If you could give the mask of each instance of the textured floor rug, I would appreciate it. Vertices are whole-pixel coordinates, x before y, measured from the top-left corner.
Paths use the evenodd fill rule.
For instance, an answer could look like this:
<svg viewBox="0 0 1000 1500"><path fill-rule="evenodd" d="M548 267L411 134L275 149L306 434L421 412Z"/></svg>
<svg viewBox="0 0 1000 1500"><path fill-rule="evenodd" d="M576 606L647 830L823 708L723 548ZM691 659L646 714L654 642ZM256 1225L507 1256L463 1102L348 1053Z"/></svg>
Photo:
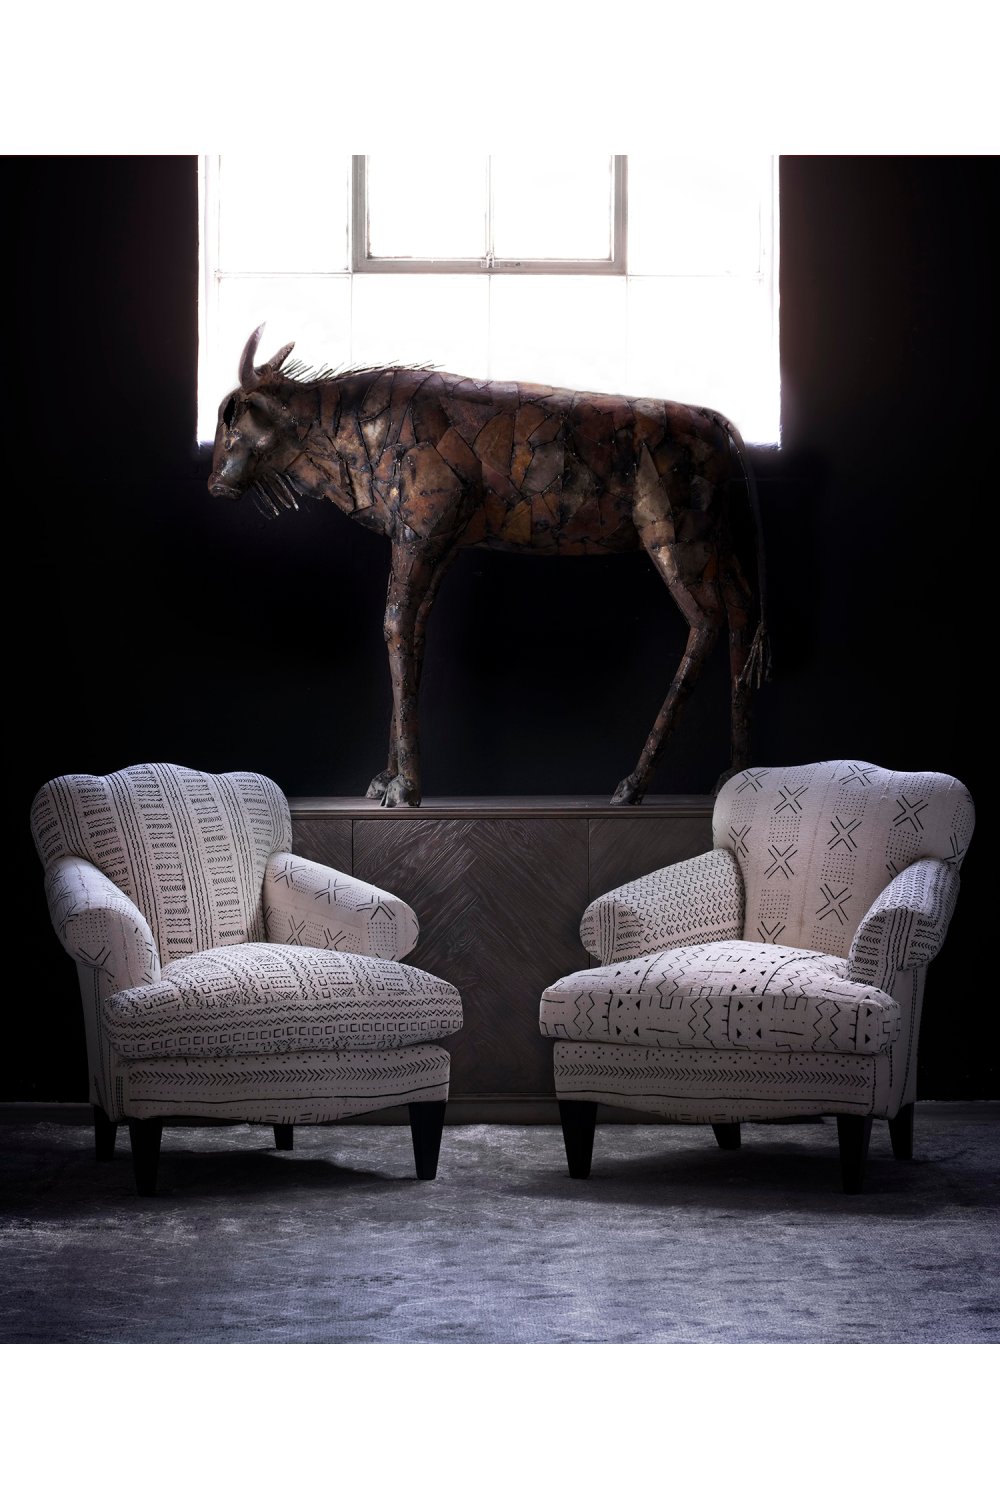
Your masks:
<svg viewBox="0 0 1000 1500"><path fill-rule="evenodd" d="M918 1106L914 1161L893 1161L885 1124L875 1123L865 1194L847 1198L840 1193L835 1123L745 1126L742 1151L720 1152L708 1128L637 1125L600 1126L590 1181L569 1179L558 1129L541 1126L459 1126L446 1128L438 1180L415 1181L408 1129L386 1126L298 1129L294 1153L276 1153L264 1128L178 1128L165 1131L158 1198L134 1197L127 1132L113 1164L95 1164L89 1129L50 1123L4 1128L0 1339L9 1342L995 1342L1000 1336L997 1190L1000 1183L1000 1107Z"/></svg>

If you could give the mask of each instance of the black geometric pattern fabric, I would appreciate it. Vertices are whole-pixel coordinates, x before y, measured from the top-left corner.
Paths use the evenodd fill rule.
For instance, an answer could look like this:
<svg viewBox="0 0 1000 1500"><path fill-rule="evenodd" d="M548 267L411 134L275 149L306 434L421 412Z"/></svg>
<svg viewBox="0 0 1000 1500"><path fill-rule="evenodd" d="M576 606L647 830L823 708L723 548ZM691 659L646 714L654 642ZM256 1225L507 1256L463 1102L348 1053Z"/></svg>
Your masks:
<svg viewBox="0 0 1000 1500"><path fill-rule="evenodd" d="M395 1048L441 1038L462 1029L462 1006L454 986L410 966L370 957L269 943L224 947L189 956L164 967L160 982L110 995L102 1004L107 1035L121 1056L264 1056L291 1051Z"/></svg>
<svg viewBox="0 0 1000 1500"><path fill-rule="evenodd" d="M773 942L846 957L861 920L888 883L919 859L933 858L958 871L974 827L974 808L967 789L953 778L935 773L895 773L863 761L836 761L789 767L760 767L732 776L719 793L713 815L713 843L732 852L742 873L745 893L745 941Z"/></svg>
<svg viewBox="0 0 1000 1500"><path fill-rule="evenodd" d="M754 768L729 779L717 799L712 823L716 852L729 851L739 869L744 903L742 941L710 948L660 942L671 913L667 889L685 878L690 861L632 883L649 895L650 912L624 901L628 949L615 967L580 972L550 987L541 1000L541 1031L560 1038L555 1047L556 1095L648 1109L675 1120L732 1121L829 1110L892 1117L916 1095L916 1057L927 964L943 944L959 888L958 873L974 827L973 802L962 783L936 773L895 773L863 761L839 761L794 767ZM603 959L612 950L614 917L607 912L586 922L590 950ZM620 892L601 899L613 905Z"/></svg>
<svg viewBox="0 0 1000 1500"><path fill-rule="evenodd" d="M774 1051L787 1050L876 1054L885 1051L900 1033L900 1007L887 993L846 979L847 961L797 949L737 941L697 945L664 951L622 964L580 971L556 982L543 993L539 1022L543 1035L568 1039L606 1040L623 1045Z"/></svg>
<svg viewBox="0 0 1000 1500"><path fill-rule="evenodd" d="M399 960L415 946L419 937L419 924L413 911L405 902L385 891L320 864L286 853L271 856L264 875L263 897L268 941Z"/></svg>
<svg viewBox="0 0 1000 1500"><path fill-rule="evenodd" d="M555 1086L559 1099L581 1099L655 1113L681 1123L712 1123L772 1119L794 1114L886 1112L887 1089L879 1076L882 1059L870 1055L798 1052L759 1052L629 1047L590 1043L557 1042L554 1049Z"/></svg>
<svg viewBox="0 0 1000 1500"><path fill-rule="evenodd" d="M448 1099L450 1055L444 1048L427 1044L387 1050L303 1051L264 1057L190 1057L120 1060L115 1077L116 1115L142 1119L174 1114L197 1114L209 1117L267 1123L318 1124L396 1105Z"/></svg>
<svg viewBox="0 0 1000 1500"><path fill-rule="evenodd" d="M447 1098L449 1054L425 1043L461 1028L461 1001L453 986L394 961L417 942L418 920L405 902L350 876L291 856L291 821L284 794L268 778L248 772L214 776L169 764L147 764L102 777L67 775L46 784L32 804L32 832L45 869L49 909L60 941L77 963L86 1033L91 1099L116 1120L170 1113L291 1121L332 1119L396 1103Z"/></svg>
<svg viewBox="0 0 1000 1500"><path fill-rule="evenodd" d="M893 879L875 900L859 926L852 943L848 959L848 976L859 982L886 988L896 972L926 965L936 956L943 944L955 908L961 879L955 867L935 859L920 859Z"/></svg>
<svg viewBox="0 0 1000 1500"><path fill-rule="evenodd" d="M160 978L161 964L149 924L136 906L116 885L90 863L72 856L58 858L45 874L45 891L51 917L61 944L75 961L104 972L111 991L155 982Z"/></svg>
<svg viewBox="0 0 1000 1500"><path fill-rule="evenodd" d="M728 849L715 849L705 854L674 864L607 892L589 905L581 921L580 934L582 945L605 965L680 946L740 938L744 932L743 883L735 857Z"/></svg>
<svg viewBox="0 0 1000 1500"><path fill-rule="evenodd" d="M34 800L30 818L36 847L45 869L64 856L76 856L92 864L137 906L149 925L161 963L226 944L265 940L262 888L266 864L273 854L291 849L291 824L286 800L279 787L261 774L238 772L215 776L170 764L135 765L105 777L70 775L46 783Z"/></svg>

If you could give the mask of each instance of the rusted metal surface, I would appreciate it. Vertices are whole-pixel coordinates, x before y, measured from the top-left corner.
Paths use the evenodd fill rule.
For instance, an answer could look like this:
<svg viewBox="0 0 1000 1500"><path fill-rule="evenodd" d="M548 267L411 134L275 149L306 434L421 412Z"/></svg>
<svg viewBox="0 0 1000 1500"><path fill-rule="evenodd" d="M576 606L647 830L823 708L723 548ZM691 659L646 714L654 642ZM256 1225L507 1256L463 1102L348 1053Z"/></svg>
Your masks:
<svg viewBox="0 0 1000 1500"><path fill-rule="evenodd" d="M732 694L732 771L749 764L752 675L759 675L768 650L762 616L733 549L727 512L733 439L742 458L758 525L758 572L763 593L763 558L753 481L738 432L718 413L661 400L590 394L531 384L476 381L427 369L377 368L336 374L288 364L289 344L263 366L253 366L260 329L249 340L240 364L240 387L221 405L209 489L214 496L237 500L250 493L275 513L305 497L328 499L358 522L388 536L393 555L385 620L395 710L387 767L373 779L367 795L387 806L420 805L418 695L427 619L441 581L460 549L473 546L556 555L616 554L645 549L690 627L686 650L634 771L621 782L611 801L617 805L640 802L723 623L728 622Z"/></svg>

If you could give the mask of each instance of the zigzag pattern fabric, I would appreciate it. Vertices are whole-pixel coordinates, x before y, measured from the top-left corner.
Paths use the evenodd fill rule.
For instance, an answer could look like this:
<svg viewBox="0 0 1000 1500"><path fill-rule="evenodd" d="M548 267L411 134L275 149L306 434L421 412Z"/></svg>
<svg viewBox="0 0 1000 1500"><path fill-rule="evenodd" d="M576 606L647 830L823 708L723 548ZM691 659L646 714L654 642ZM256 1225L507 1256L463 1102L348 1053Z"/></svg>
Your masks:
<svg viewBox="0 0 1000 1500"><path fill-rule="evenodd" d="M136 905L147 922L162 964L224 944L262 941L265 937L262 891L265 868L272 855L291 849L291 824L287 803L279 787L262 775L240 772L214 776L170 764L136 765L104 777L71 774L48 782L36 796L31 813L32 833L46 871L58 860L73 855L93 865Z"/></svg>
<svg viewBox="0 0 1000 1500"><path fill-rule="evenodd" d="M158 982L161 974L160 960L149 924L134 903L106 876L88 862L70 855L56 859L45 874L45 891L51 918L62 946L78 964L102 971L110 991Z"/></svg>
<svg viewBox="0 0 1000 1500"><path fill-rule="evenodd" d="M419 938L419 925L415 914L405 902L385 891L320 864L284 853L271 857L265 871L263 896L268 942L399 959L414 948Z"/></svg>
<svg viewBox="0 0 1000 1500"><path fill-rule="evenodd" d="M961 880L956 869L936 859L921 859L894 878L876 899L862 921L853 939L848 959L848 976L857 981L887 989L895 973L928 964L941 949L954 911Z"/></svg>
<svg viewBox="0 0 1000 1500"><path fill-rule="evenodd" d="M542 994L539 1028L550 1037L663 1047L865 1053L882 1053L900 1034L900 1006L887 993L846 979L846 961L801 950L738 941L697 945L662 952L622 964L580 971L556 982Z"/></svg>
<svg viewBox="0 0 1000 1500"><path fill-rule="evenodd" d="M704 1124L781 1118L793 1114L846 1113L864 1115L872 1111L881 1116L898 1108L898 1102L890 1102L890 1077L884 1056L802 1052L759 1052L627 1047L611 1044L557 1042L554 1049L555 1086L559 1099L582 1099L654 1113L675 1122Z"/></svg>
<svg viewBox="0 0 1000 1500"><path fill-rule="evenodd" d="M954 778L934 773L895 773L863 761L842 761L778 768L760 767L736 774L723 787L716 801L713 819L713 843L735 855L745 888L744 940L757 943L779 943L846 958L861 920L889 882L917 861L931 857L958 871L974 828L974 809L968 790Z"/></svg>
<svg viewBox="0 0 1000 1500"><path fill-rule="evenodd" d="M735 857L726 849L715 849L705 854L652 872L648 875L607 892L588 906L579 927L582 945L605 965L680 946L742 938L744 924L743 883Z"/></svg>
<svg viewBox="0 0 1000 1500"><path fill-rule="evenodd" d="M265 1056L292 1051L397 1048L441 1038L462 1028L462 1002L454 986L412 967L375 958L269 943L221 947L165 965L160 982L110 995L101 1002L106 1033L121 1056Z"/></svg>
<svg viewBox="0 0 1000 1500"><path fill-rule="evenodd" d="M391 1050L304 1051L257 1058L233 1057L191 1057L121 1060L115 1074L113 1117L148 1118L183 1114L266 1123L318 1124L397 1105L447 1100L451 1057L443 1047L419 1045Z"/></svg>

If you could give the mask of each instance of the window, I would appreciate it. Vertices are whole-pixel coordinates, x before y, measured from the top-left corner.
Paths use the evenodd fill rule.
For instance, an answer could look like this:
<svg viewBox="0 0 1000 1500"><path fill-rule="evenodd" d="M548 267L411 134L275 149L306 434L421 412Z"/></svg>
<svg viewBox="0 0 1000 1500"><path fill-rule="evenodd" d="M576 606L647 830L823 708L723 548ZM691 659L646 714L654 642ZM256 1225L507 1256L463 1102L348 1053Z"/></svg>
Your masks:
<svg viewBox="0 0 1000 1500"><path fill-rule="evenodd" d="M581 389L663 397L717 408L733 420L750 443L777 443L779 434L776 157L672 157L642 152L624 157L556 153L556 166L526 155L444 156L414 169L413 160L295 152L280 160L232 154L201 159L201 283L198 436L205 443L214 437L218 404L235 385L238 356L251 329L267 322L261 356L294 338L296 357L316 366L424 363L476 378L517 379Z"/></svg>
<svg viewBox="0 0 1000 1500"><path fill-rule="evenodd" d="M579 153L553 168L546 156L449 154L445 168L433 189L414 171L410 157L353 157L353 270L359 272L538 274L624 274L625 265L627 157Z"/></svg>

